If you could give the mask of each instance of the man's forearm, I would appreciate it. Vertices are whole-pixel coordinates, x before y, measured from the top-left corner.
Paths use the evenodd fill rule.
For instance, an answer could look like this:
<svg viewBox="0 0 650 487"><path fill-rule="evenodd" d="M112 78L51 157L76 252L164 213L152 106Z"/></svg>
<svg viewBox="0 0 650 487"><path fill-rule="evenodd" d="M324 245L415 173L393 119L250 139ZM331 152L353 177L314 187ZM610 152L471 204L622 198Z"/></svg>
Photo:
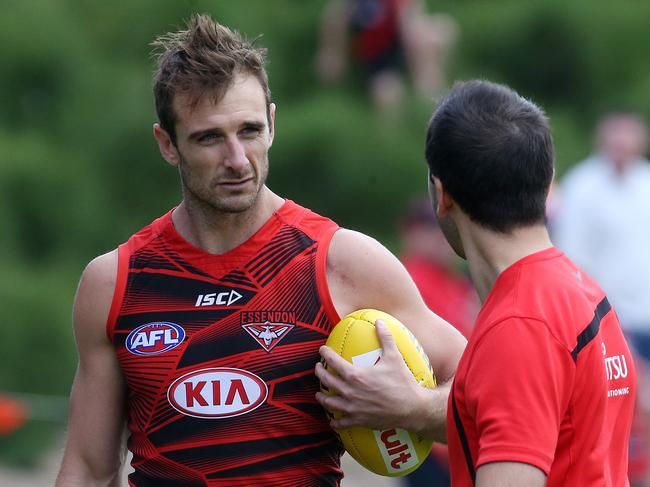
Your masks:
<svg viewBox="0 0 650 487"><path fill-rule="evenodd" d="M448 399L454 377L439 385L434 389L422 388L415 401L418 406L407 422L406 429L413 432L416 432L427 438L429 438L441 443L447 443L446 428L446 423Z"/></svg>

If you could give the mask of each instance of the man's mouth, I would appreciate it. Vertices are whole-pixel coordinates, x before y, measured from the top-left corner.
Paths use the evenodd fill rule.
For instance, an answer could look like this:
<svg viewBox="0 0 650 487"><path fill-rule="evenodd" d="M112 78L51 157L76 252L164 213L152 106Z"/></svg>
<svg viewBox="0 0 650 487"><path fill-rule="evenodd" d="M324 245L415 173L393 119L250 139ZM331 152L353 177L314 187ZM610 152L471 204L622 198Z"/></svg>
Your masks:
<svg viewBox="0 0 650 487"><path fill-rule="evenodd" d="M253 176L244 178L225 180L219 181L218 185L224 187L232 189L237 189L245 187L246 185L254 180Z"/></svg>

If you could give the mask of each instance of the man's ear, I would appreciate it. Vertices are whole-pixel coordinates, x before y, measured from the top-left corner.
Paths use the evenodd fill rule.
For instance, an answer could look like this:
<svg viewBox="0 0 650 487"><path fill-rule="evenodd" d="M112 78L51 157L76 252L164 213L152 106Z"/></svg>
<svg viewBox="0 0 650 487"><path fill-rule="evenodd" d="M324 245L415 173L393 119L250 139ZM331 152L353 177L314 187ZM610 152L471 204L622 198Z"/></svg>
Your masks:
<svg viewBox="0 0 650 487"><path fill-rule="evenodd" d="M271 147L274 139L275 133L275 124L276 106L273 102L269 106L269 147Z"/></svg>
<svg viewBox="0 0 650 487"><path fill-rule="evenodd" d="M180 162L180 155L168 132L161 127L159 123L155 123L153 126L153 134L158 144L161 155L170 165L177 167Z"/></svg>
<svg viewBox="0 0 650 487"><path fill-rule="evenodd" d="M433 209L436 211L437 216L442 217L448 216L455 204L453 199L449 193L445 189L440 179L434 176L433 176L432 180L434 185L433 191L434 191L436 206L437 207Z"/></svg>

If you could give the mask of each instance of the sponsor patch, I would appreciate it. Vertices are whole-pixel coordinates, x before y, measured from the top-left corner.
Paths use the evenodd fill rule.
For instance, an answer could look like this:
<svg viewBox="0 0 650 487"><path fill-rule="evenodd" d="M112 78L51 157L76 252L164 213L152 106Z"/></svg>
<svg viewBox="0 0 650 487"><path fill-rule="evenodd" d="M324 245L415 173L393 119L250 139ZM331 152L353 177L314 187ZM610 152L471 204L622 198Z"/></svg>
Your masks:
<svg viewBox="0 0 650 487"><path fill-rule="evenodd" d="M262 379L253 373L241 369L229 368L209 368L192 372L184 375L175 380L170 386L167 393L167 398L172 407L184 415L206 419L219 419L237 416L251 412L265 402L268 394L268 387Z"/></svg>
<svg viewBox="0 0 650 487"><path fill-rule="evenodd" d="M419 464L417 453L412 441L408 432L404 430L395 428L384 430L373 430L374 436L386 467L389 472L394 474L402 472Z"/></svg>
<svg viewBox="0 0 650 487"><path fill-rule="evenodd" d="M242 328L265 350L269 352L295 327L295 313L286 311L249 311L241 313Z"/></svg>
<svg viewBox="0 0 650 487"><path fill-rule="evenodd" d="M140 326L130 332L126 339L125 344L126 348L132 353L138 355L156 355L170 350L176 347L182 343L185 337L185 330L178 324L167 322L152 322Z"/></svg>
<svg viewBox="0 0 650 487"><path fill-rule="evenodd" d="M195 303L195 307L218 306L230 306L242 299L243 295L234 289L231 289L227 291L207 293L198 295Z"/></svg>

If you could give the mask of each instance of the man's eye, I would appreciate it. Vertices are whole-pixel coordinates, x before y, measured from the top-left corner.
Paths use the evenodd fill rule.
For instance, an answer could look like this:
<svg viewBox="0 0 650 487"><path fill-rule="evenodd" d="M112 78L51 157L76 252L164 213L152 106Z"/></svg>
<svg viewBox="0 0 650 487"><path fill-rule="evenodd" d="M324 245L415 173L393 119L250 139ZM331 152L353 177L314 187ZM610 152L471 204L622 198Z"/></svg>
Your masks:
<svg viewBox="0 0 650 487"><path fill-rule="evenodd" d="M203 135L198 138L198 141L201 143L211 142L215 141L218 137L218 134L209 133Z"/></svg>
<svg viewBox="0 0 650 487"><path fill-rule="evenodd" d="M260 129L256 127L245 127L241 132L243 135L248 136L254 136L260 133Z"/></svg>

